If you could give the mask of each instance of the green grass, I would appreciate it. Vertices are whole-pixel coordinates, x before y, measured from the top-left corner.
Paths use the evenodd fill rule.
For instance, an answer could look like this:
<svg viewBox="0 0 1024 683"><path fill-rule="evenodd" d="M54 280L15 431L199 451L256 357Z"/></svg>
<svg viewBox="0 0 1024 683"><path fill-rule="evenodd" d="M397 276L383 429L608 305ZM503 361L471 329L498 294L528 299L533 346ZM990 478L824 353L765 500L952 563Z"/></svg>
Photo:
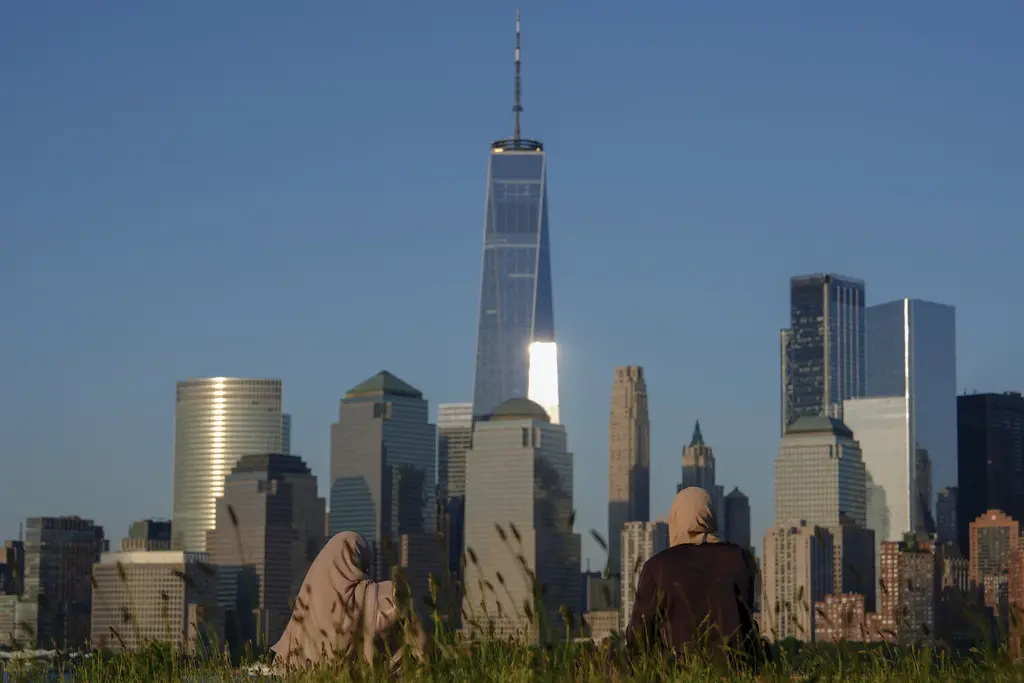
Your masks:
<svg viewBox="0 0 1024 683"><path fill-rule="evenodd" d="M758 673L716 665L697 654L678 664L654 655L638 655L628 659L615 643L598 646L571 643L542 649L489 642L473 647L442 645L422 664L409 657L403 665L403 679L421 681L511 682L545 681L906 681L1024 681L1024 666L1012 662L1005 652L973 652L960 659L929 650L905 650L849 644L842 646L805 646L792 653L775 652L775 660ZM53 663L55 669L75 672L77 681L178 681L188 678L208 681L238 679L238 669L218 661L199 662L174 655L169 647L156 645L131 654L100 655L79 665ZM366 681L389 680L380 668L374 671L365 666L336 667L324 667L288 677L288 681ZM11 669L12 680L40 680L37 671Z"/></svg>

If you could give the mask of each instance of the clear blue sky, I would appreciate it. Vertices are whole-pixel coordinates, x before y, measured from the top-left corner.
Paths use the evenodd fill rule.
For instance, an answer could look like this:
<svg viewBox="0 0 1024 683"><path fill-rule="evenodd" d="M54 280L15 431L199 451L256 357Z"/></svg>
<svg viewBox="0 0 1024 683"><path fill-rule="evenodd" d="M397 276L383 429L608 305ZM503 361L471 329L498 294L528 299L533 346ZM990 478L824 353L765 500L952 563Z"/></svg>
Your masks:
<svg viewBox="0 0 1024 683"><path fill-rule="evenodd" d="M80 514L103 523L116 544L134 518L171 514L174 381L193 375L283 377L286 409L295 415L294 448L322 478L328 473L329 428L344 390L385 367L424 391L432 403L471 399L488 143L511 133L513 3L212 2L7 3L0 11L0 231L0 535L12 536L27 515ZM1024 5L1015 0L817 3L793 2L523 3L523 134L544 140L548 151L556 326L561 347L563 416L576 457L575 494L580 531L606 528L608 396L616 364L642 364L648 373L652 424L654 517L665 514L680 477L680 451L698 417L716 454L720 482L751 495L755 538L771 523L773 462L778 438L778 331L788 320L788 276L827 269L866 279L870 303L911 295L957 306L959 385L980 390L1023 389L1021 292L1024 210ZM588 538L584 554L601 558Z"/></svg>

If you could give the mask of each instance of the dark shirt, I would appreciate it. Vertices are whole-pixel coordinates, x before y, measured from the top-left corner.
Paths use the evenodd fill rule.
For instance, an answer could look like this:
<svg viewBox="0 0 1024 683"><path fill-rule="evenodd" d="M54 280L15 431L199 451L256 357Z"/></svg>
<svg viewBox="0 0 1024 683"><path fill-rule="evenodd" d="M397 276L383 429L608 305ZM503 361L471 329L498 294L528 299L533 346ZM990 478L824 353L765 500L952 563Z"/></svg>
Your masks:
<svg viewBox="0 0 1024 683"><path fill-rule="evenodd" d="M681 653L687 646L708 645L721 653L723 645L742 653L753 656L758 637L753 618L754 591L756 564L749 551L730 543L679 545L666 549L648 560L642 569L626 638L631 647L657 647L663 644Z"/></svg>

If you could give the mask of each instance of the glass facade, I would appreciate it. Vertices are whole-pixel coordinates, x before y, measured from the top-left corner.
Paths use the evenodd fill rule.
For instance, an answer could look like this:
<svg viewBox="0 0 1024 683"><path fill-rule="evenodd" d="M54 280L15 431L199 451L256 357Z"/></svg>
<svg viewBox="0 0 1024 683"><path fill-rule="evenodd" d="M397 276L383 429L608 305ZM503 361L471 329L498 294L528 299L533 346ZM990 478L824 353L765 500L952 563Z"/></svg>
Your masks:
<svg viewBox="0 0 1024 683"><path fill-rule="evenodd" d="M474 416L489 415L503 400L528 397L529 361L528 349L532 342L555 342L546 186L546 159L540 143L529 149L522 140L514 144L494 143L489 163L473 409Z"/></svg>
<svg viewBox="0 0 1024 683"><path fill-rule="evenodd" d="M782 362L783 406L782 413L783 433L798 417L823 415L842 419L842 403L845 399L863 395L865 384L865 331L864 318L865 286L862 281L831 274L815 274L792 278L790 283L791 311L790 328L781 333L781 344L785 356Z"/></svg>
<svg viewBox="0 0 1024 683"><path fill-rule="evenodd" d="M381 373L347 393L341 402L339 421L331 427L331 500L329 518L330 536L349 529L362 535L375 551L377 577L389 579L401 535L432 536L436 533L436 488L435 473L436 427L428 421L428 405L420 392L386 373Z"/></svg>
<svg viewBox="0 0 1024 683"><path fill-rule="evenodd" d="M894 495L908 499L908 516L899 518L889 532L896 535L915 530L936 531L934 491L957 485L956 349L955 308L948 305L912 299L902 299L866 308L865 316L867 335L867 366L865 395L869 397L902 397L906 437L906 451L900 466L906 471L907 487L904 491L886 491L890 501ZM856 428L851 424L856 436L861 437Z"/></svg>

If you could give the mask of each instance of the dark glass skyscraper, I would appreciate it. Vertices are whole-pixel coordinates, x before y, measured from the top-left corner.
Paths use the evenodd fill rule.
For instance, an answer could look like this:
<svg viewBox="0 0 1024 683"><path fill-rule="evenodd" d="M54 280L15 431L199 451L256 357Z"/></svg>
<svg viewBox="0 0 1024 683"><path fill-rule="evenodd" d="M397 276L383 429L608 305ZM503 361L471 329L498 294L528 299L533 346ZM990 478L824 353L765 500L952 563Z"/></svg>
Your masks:
<svg viewBox="0 0 1024 683"><path fill-rule="evenodd" d="M831 274L823 273L790 278L791 316L790 327L781 333L782 355L782 433L800 416L827 416L842 420L842 402L846 399L863 395L865 388L865 286L863 281Z"/></svg>
<svg viewBox="0 0 1024 683"><path fill-rule="evenodd" d="M517 14L515 104L515 129L512 137L492 143L489 162L473 408L474 417L488 415L500 404L509 398L527 398L529 389L529 345L534 342L555 342L546 186L546 156L541 142L519 137L520 98L519 25Z"/></svg>

